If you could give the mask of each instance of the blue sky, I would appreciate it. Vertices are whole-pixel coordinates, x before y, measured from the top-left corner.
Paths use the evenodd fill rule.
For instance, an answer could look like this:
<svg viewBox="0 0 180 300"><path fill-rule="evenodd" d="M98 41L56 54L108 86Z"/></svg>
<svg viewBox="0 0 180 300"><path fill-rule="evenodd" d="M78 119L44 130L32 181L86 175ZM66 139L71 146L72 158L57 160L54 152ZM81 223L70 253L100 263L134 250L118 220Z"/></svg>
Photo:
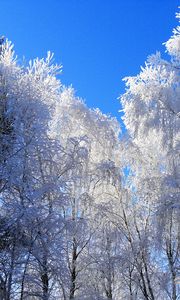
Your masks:
<svg viewBox="0 0 180 300"><path fill-rule="evenodd" d="M76 94L84 99L89 107L98 107L105 113L110 113L119 119L118 111L120 107L117 97L125 91L124 83L122 81L123 77L137 74L149 54L153 53L157 50L164 52L163 42L167 41L171 34L172 30L177 24L175 17L179 4L179 0L35 0L0 0L0 34L5 36L15 44L15 50L20 60L24 55L27 60L32 58L45 56L48 50L54 52L55 56L55 62L63 64L63 73L60 78L63 84L69 85L72 84L76 91Z"/></svg>

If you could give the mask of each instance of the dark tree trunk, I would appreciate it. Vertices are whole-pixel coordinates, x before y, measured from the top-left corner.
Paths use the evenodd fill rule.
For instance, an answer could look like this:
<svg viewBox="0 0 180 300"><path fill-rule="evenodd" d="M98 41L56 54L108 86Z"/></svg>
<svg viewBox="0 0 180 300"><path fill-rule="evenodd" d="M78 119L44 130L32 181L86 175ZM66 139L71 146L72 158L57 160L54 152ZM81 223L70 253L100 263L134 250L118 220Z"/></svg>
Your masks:
<svg viewBox="0 0 180 300"><path fill-rule="evenodd" d="M43 300L48 300L49 296L48 294L49 292L49 278L48 274L47 261L46 255L44 255L43 264L43 268L41 276L42 287L43 293Z"/></svg>
<svg viewBox="0 0 180 300"><path fill-rule="evenodd" d="M76 240L74 237L73 242L72 256L72 260L71 277L71 284L70 295L70 299L74 299L76 288L76 282L77 272L76 267L77 253L77 249Z"/></svg>

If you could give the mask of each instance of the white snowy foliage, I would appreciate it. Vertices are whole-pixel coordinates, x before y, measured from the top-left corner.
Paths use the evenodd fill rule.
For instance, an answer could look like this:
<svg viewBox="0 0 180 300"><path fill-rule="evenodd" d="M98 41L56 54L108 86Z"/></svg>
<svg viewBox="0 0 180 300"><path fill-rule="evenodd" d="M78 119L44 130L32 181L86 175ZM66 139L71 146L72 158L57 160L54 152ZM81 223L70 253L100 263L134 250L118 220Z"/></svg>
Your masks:
<svg viewBox="0 0 180 300"><path fill-rule="evenodd" d="M166 48L168 52L172 57L172 61L175 65L179 66L180 64L180 26L177 26L173 31L173 35L165 44ZM180 23L180 13L177 13L176 17Z"/></svg>
<svg viewBox="0 0 180 300"><path fill-rule="evenodd" d="M121 98L124 109L124 120L129 136L126 142L122 147L124 154L124 164L129 170L125 183L131 195L134 205L133 214L135 225L135 232L132 227L131 222L127 221L126 226L128 230L128 234L134 233L133 241L129 237L129 243L132 249L131 256L135 259L132 263L137 270L142 267L139 279L143 281L147 276L143 272L143 268L148 269L148 284L141 289L146 299L168 299L168 297L174 300L178 299L179 293L177 284L178 276L179 236L178 232L179 222L177 218L179 214L180 178L180 161L179 157L180 141L180 30L179 26L173 31L173 35L165 44L166 48L170 56L170 62L162 59L159 51L154 55L149 56L147 61L141 71L137 76L124 78L127 88L126 92ZM136 252L133 245L142 252L140 265L136 267ZM154 275L159 281L160 289L153 285L153 281ZM150 260L155 256L158 251L159 259L155 259L155 262ZM151 257L148 257L148 248L151 247ZM160 275L158 269L163 271L164 276Z"/></svg>
<svg viewBox="0 0 180 300"><path fill-rule="evenodd" d="M140 74L134 77L129 77L125 78L127 88L127 92L121 98L124 108L124 121L129 132L133 139L133 141L146 157L152 157L152 163L157 163L154 161L159 160L159 165L164 165L165 170L169 168L168 161L176 160L176 165L178 165L178 154L180 135L179 129L180 125L180 85L179 68L176 59L176 65L161 59L160 55L158 52L156 55L150 56L144 68L141 68ZM179 52L173 58L178 58Z"/></svg>

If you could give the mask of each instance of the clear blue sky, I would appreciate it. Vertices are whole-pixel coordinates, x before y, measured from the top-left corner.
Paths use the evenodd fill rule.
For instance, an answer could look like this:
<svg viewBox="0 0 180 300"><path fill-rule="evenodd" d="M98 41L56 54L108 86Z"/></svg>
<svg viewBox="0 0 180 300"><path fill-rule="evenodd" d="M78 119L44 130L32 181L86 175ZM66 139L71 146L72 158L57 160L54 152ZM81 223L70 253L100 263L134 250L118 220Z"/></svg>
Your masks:
<svg viewBox="0 0 180 300"><path fill-rule="evenodd" d="M179 0L35 0L0 0L0 34L5 36L15 44L15 50L20 60L24 55L28 61L31 58L46 56L46 52L49 50L55 53L55 62L63 64L63 73L61 76L61 82L69 86L71 83L77 92L77 95L85 99L88 107L99 107L104 113L108 112L119 119L118 112L120 106L117 98L125 89L122 79L123 77L137 74L149 54L153 53L157 50L164 52L163 42L167 41L171 34L172 30L178 23L174 16L177 11L180 4Z"/></svg>

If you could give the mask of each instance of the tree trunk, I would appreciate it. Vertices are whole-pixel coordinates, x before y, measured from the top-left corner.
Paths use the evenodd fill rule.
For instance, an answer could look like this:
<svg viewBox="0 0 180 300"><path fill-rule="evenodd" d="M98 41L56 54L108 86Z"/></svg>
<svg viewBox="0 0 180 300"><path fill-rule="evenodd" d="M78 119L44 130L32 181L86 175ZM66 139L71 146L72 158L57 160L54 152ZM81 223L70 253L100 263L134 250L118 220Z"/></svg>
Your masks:
<svg viewBox="0 0 180 300"><path fill-rule="evenodd" d="M168 260L170 272L171 273L171 277L172 293L172 300L177 300L176 285L176 275L174 259L173 239L172 235L173 227L173 215L171 215L171 217L169 227L169 235L166 241L166 252Z"/></svg>
<svg viewBox="0 0 180 300"><path fill-rule="evenodd" d="M27 268L29 261L30 257L30 253L29 251L28 257L26 261L23 274L22 278L21 287L21 291L20 300L23 300L24 296L24 287L26 274Z"/></svg>
<svg viewBox="0 0 180 300"><path fill-rule="evenodd" d="M46 255L44 255L43 262L43 268L41 276L42 285L43 295L42 299L44 300L48 300L49 296L48 294L49 290L49 278L48 274L47 261Z"/></svg>
<svg viewBox="0 0 180 300"><path fill-rule="evenodd" d="M76 279L77 275L76 268L77 252L77 249L76 240L77 239L73 238L73 245L72 256L72 260L71 277L71 284L70 295L70 299L74 299L76 288Z"/></svg>
<svg viewBox="0 0 180 300"><path fill-rule="evenodd" d="M15 251L16 243L17 242L13 241L12 252L11 261L10 268L10 272L8 280L7 291L6 296L6 300L10 300L11 291L12 283L12 279L14 267L15 259Z"/></svg>

